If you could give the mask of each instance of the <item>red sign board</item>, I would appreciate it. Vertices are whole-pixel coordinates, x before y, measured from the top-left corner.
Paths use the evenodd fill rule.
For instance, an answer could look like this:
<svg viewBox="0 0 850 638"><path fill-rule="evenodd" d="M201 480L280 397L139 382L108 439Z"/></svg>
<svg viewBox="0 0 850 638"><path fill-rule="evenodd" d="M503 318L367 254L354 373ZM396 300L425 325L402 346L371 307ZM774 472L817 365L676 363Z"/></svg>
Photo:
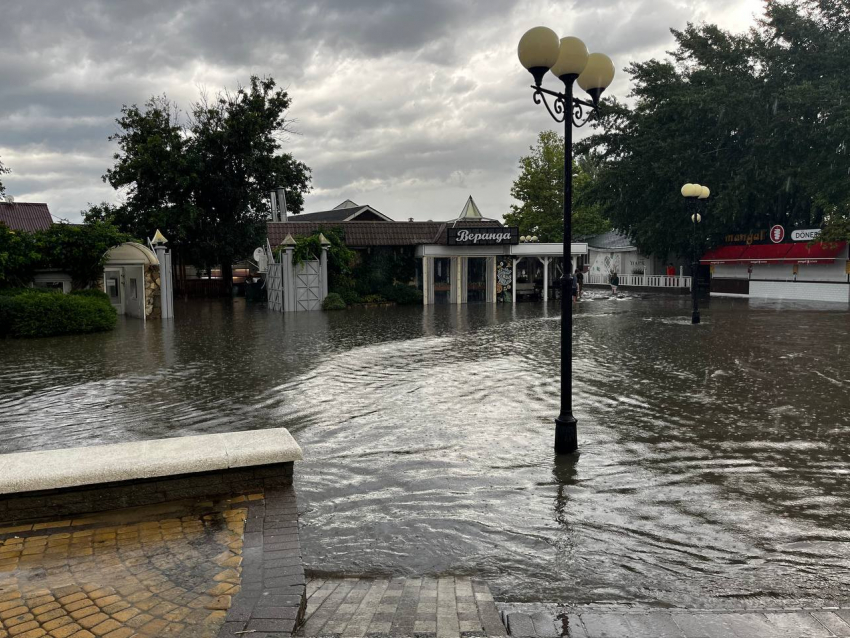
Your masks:
<svg viewBox="0 0 850 638"><path fill-rule="evenodd" d="M769 235L771 241L776 244L780 243L784 240L785 236L785 230L783 226L779 225L775 225L771 227Z"/></svg>

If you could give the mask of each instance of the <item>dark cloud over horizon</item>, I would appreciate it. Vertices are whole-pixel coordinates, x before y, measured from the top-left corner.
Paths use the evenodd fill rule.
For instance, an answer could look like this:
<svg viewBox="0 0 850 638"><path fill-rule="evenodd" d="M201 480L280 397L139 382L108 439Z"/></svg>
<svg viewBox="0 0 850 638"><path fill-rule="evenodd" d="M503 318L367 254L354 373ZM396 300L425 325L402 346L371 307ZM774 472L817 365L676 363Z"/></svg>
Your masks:
<svg viewBox="0 0 850 638"><path fill-rule="evenodd" d="M9 193L21 201L46 201L54 214L76 220L87 203L120 198L102 179L115 149L107 139L123 104L141 103L153 95L166 94L186 110L202 88L213 91L246 83L251 74L270 75L290 91L297 135L291 136L286 149L312 167L315 191L307 197L307 210L321 210L347 198L372 205L396 218L443 219L457 213L471 193L487 216L502 216L511 202L509 191L517 161L541 130L555 127L543 110L531 102L528 76L516 62L515 45L524 30L540 23L583 38L590 48L610 54L619 72L611 92L624 99L629 83L622 70L630 61L662 56L673 44L668 28L682 28L687 21L711 21L736 30L748 27L758 7L756 0L677 2L671 0L544 2L523 0L333 0L263 2L212 0L189 0L164 3L147 0L0 0L0 157L14 172L3 179Z"/></svg>

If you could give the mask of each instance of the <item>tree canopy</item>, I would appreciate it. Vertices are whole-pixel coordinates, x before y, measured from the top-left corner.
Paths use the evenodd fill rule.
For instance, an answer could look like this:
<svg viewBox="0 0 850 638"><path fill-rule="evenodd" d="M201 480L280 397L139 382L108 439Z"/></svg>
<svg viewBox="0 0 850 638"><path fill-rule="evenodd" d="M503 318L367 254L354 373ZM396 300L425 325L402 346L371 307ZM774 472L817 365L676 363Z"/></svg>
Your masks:
<svg viewBox="0 0 850 638"><path fill-rule="evenodd" d="M507 225L518 226L521 235L535 235L543 242L559 242L563 240L564 169L565 156L564 138L553 131L540 132L536 146L530 147L530 154L519 159L520 174L513 183L511 195L521 203L514 204L504 218ZM601 233L610 229L610 225L601 214L601 204L588 199L587 194L598 165L598 160L594 155L588 154L573 163L573 189L572 234L576 237Z"/></svg>
<svg viewBox="0 0 850 638"><path fill-rule="evenodd" d="M0 177L5 174L7 174L11 172L3 163L0 159ZM0 196L5 196L5 188L1 178L0 180Z"/></svg>
<svg viewBox="0 0 850 638"><path fill-rule="evenodd" d="M280 150L285 137L291 130L286 114L292 100L284 89L277 88L274 79L252 76L248 86L210 96L203 93L184 119L175 104L164 97L151 98L143 107L125 106L118 121L118 132L110 138L118 144L114 165L103 178L114 187L125 191L126 201L120 207L94 206L87 212L86 219L111 220L122 229L139 236L150 236L157 227L177 249L181 259L204 269L221 264L223 280L229 281L233 261L243 258L264 240L269 209L268 192L281 185L286 191L290 212L300 212L303 206L303 196L310 188L310 168Z"/></svg>
<svg viewBox="0 0 850 638"><path fill-rule="evenodd" d="M731 34L714 25L690 25L683 31L672 30L677 45L670 59L633 63L627 69L632 76L634 107L606 100L594 134L577 145L578 150L600 149L602 163L597 177L588 194L615 227L627 232L642 251L659 255L688 252L691 220L679 188L691 181L711 188L702 230L710 241L728 232L762 229L779 222L789 227L825 227L823 238L850 239L850 154L845 141L850 133L850 74L850 7L845 0L792 0L765 3L765 16L746 34Z"/></svg>
<svg viewBox="0 0 850 638"><path fill-rule="evenodd" d="M37 269L54 269L66 272L71 276L74 288L84 288L91 285L103 275L103 269L108 259L107 250L133 238L107 223L98 221L80 225L63 223L53 224L50 228L32 233L11 230L5 224L0 224L0 287L12 287L27 286L32 280Z"/></svg>

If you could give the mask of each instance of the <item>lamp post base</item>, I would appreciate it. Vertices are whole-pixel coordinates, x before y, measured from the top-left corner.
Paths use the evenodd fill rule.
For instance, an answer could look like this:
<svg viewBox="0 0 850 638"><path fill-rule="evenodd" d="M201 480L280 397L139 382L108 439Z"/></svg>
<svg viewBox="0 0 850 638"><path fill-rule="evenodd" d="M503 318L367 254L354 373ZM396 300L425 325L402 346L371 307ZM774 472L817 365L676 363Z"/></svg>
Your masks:
<svg viewBox="0 0 850 638"><path fill-rule="evenodd" d="M558 416L555 420L556 427L555 432L555 454L568 454L576 451L578 447L577 442L577 420L570 414L565 417Z"/></svg>

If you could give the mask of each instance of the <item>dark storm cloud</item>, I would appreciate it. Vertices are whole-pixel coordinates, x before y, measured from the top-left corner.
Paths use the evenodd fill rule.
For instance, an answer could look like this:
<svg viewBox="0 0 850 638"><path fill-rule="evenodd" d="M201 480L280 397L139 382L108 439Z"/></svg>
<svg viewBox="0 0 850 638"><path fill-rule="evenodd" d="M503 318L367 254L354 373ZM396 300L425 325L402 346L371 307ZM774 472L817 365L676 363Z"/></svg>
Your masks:
<svg viewBox="0 0 850 638"><path fill-rule="evenodd" d="M315 191L307 205L314 210L352 196L426 216L442 206L453 209L462 189L478 189L475 198L490 202L498 216L507 210L510 181L519 155L525 152L539 130L553 126L545 114L531 104L525 75L515 61L515 43L524 30L539 23L581 34L592 50L609 51L620 70L636 56L660 55L671 43L668 27L679 27L709 6L676 4L670 0L549 2L533 0L380 0L250 1L214 0L152 1L0 0L0 157L15 172L4 180L12 195L49 202L53 211L73 217L89 201L120 198L99 180L111 162L112 146L107 140L122 104L141 103L151 96L165 93L187 109L202 86L212 91L246 82L250 74L271 75L290 90L299 134L291 137L288 148L313 168ZM628 90L621 71L612 89L622 97ZM723 3L711 5L715 14L723 12Z"/></svg>

